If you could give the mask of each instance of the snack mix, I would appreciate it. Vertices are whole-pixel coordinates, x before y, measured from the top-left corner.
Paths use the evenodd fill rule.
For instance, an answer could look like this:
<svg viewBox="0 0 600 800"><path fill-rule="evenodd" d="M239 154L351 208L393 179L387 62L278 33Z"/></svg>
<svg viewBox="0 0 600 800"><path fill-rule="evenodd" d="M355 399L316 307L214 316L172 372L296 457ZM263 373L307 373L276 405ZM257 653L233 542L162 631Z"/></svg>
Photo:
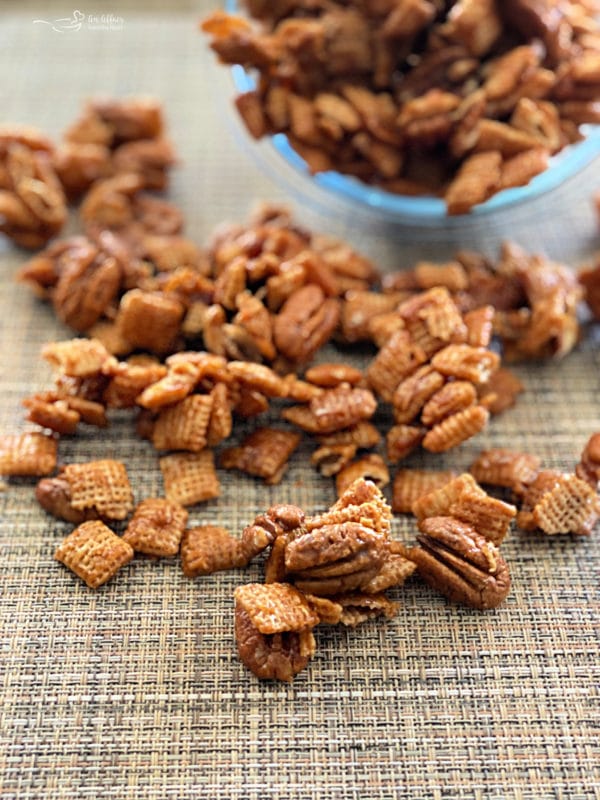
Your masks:
<svg viewBox="0 0 600 800"><path fill-rule="evenodd" d="M235 592L235 632L240 659L257 677L291 681L315 653L317 625L338 623L353 627L371 618L397 615L398 603L385 594L415 574L451 601L481 610L497 608L510 591L509 567L499 551L513 520L523 530L588 536L599 518L600 434L592 435L571 473L542 468L539 456L500 448L483 450L465 474L401 464L420 447L431 462L480 433L492 417L512 407L525 387L504 362L564 358L581 338L578 310L583 300L598 317L599 266L581 273L507 243L495 260L464 249L442 264L427 262L381 277L373 264L348 244L302 229L283 208L263 205L247 223L221 227L206 248L183 236L182 212L161 196L176 158L165 132L161 104L148 98L91 100L57 148L39 132L11 127L0 133L0 162L6 175L4 232L22 246L41 249L18 273L79 337L45 344L42 355L54 370L54 386L22 400L33 431L0 435L0 475L37 478L36 499L47 512L75 526L56 551L56 558L94 589L112 579L137 553L153 558L178 557L188 579L245 566L263 553L265 582L242 585ZM510 2L515 22L509 37L495 3L454 3L447 16L426 0L370 12L362 5L313 2L300 17L286 18L305 4L252 2L249 10L267 24L269 32L256 35L247 23L216 15L208 25L224 60L239 59L263 68L280 65L240 107L253 124L290 125L305 149L308 113L320 134L308 144L316 154L332 136L340 159L369 180L380 180L391 157L403 164L385 179L405 186L410 154L424 149L441 154L449 142L469 141L454 181L467 181L473 160L494 155L498 136L509 150L494 158L501 172L532 154L515 143L561 130L551 150L576 134L576 106L583 122L593 94L592 57L582 44L583 4L567 3L554 37L525 3ZM314 470L335 482L338 499L327 511L310 516L294 505L274 504L237 535L216 524L192 524L193 507L220 497L222 470L239 470L271 487L280 483L294 460L304 457L309 442ZM135 415L136 433L154 448L163 481L163 495L135 500L126 465L113 458L66 464L59 459L61 437L76 435L82 425L104 429L117 409ZM411 547L391 537L392 513L414 514L418 541ZM83 234L55 240L66 214L66 199L79 204ZM584 48L559 79L548 67L564 47ZM383 33L382 60L374 63L367 42L376 23ZM343 348L358 345L365 351L364 369L344 363ZM387 85L399 58L410 67L398 87ZM349 52L340 47L342 32L360 31ZM280 69L289 56L290 79L283 87ZM536 130L523 126L534 103ZM527 99L534 86L546 87L533 102ZM330 71L313 68L325 53ZM544 45L518 42L534 34ZM334 345L341 348L339 360L330 360ZM444 77L444 90L427 88ZM391 507L382 493L391 484ZM423 47L418 65L410 54ZM501 492L493 498L480 485Z"/></svg>

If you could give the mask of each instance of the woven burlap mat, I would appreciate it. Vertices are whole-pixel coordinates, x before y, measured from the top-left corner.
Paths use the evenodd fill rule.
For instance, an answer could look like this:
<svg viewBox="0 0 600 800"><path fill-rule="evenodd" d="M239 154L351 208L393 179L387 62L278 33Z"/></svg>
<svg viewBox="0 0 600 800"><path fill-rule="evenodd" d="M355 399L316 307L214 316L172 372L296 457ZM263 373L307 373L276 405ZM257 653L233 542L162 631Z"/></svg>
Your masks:
<svg viewBox="0 0 600 800"><path fill-rule="evenodd" d="M232 623L232 591L241 581L260 580L260 566L192 581L185 579L176 560L137 559L107 585L94 593L53 560L53 551L70 527L45 515L34 501L32 483L14 479L0 495L2 622L0 677L3 693L0 715L0 795L4 798L305 798L566 799L600 797L600 769L598 532L584 540L514 532L503 547L512 572L514 588L502 608L485 614L451 606L415 579L395 594L402 606L398 618L353 629L319 629L317 656L291 686L259 683L236 659ZM164 97L172 135L183 162L174 179L172 195L186 211L189 235L203 242L217 222L244 218L255 199L289 199L286 186L272 182L234 122L226 95L232 89L225 71L217 69L194 25L211 3L161 3L77 4L86 19L80 30L56 32L46 22L74 15L65 4L5 2L0 9L0 97L3 121L30 122L58 135L88 94L146 92ZM313 228L346 237L385 268L410 264L417 258L447 258L457 245L495 252L503 238L578 264L600 243L589 197L600 185L598 162L552 195L494 217L435 230L387 227L352 213L324 214L322 198L296 197L297 218ZM539 453L547 467L571 468L589 433L600 428L598 405L598 342L590 329L579 349L562 363L519 368L527 390L516 408L493 421L486 433L439 462L432 456L412 458L412 465L466 467L481 447L506 445ZM0 243L0 320L2 341L0 431L23 430L22 397L46 385L49 373L38 357L43 342L70 335L12 276L26 255ZM192 523L215 522L237 531L274 501L296 502L312 512L333 501L333 486L308 466L309 444L301 445L280 487L270 488L236 473L223 473L221 498L191 511ZM149 444L134 437L131 417L123 412L102 435L89 430L61 442L60 459L80 461L110 455L126 462L138 500L163 491L156 457ZM411 520L396 518L393 534L409 542L415 533Z"/></svg>

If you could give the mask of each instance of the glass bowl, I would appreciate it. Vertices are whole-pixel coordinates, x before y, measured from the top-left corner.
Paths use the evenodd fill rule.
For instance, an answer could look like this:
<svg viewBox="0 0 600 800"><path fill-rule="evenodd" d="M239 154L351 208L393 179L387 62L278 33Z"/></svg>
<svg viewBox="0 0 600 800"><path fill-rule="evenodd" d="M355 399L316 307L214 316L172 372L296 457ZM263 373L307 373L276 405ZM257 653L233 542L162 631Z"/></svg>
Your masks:
<svg viewBox="0 0 600 800"><path fill-rule="evenodd" d="M353 177L334 171L312 174L303 158L292 148L286 135L281 133L270 136L270 149L298 174L315 186L324 190L347 204L362 207L389 221L407 221L429 225L447 223L466 218L472 218L507 209L551 191L581 171L600 155L600 125L584 125L581 129L585 137L582 141L568 146L550 158L548 168L536 176L525 186L507 189L496 194L487 201L473 208L468 215L453 217L448 215L444 201L438 197L398 195L367 184ZM255 88L254 78L242 66L233 66L231 72L236 91L243 93ZM281 171L270 156L266 154L271 170L281 175ZM237 3L232 3L232 11Z"/></svg>

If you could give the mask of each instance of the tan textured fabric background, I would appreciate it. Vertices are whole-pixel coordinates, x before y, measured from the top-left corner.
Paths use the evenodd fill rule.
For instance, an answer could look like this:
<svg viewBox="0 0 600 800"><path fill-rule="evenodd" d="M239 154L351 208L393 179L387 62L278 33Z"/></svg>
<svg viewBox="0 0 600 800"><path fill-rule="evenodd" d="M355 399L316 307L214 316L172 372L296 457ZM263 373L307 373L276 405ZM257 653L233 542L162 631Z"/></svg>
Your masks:
<svg viewBox="0 0 600 800"><path fill-rule="evenodd" d="M0 795L4 798L240 798L355 798L576 799L600 797L600 719L599 532L585 541L514 533L504 547L515 586L502 609L484 614L451 606L415 581L396 594L402 605L398 619L349 630L320 630L316 658L291 686L261 684L237 662L232 631L232 590L240 581L259 579L260 567L193 581L184 580L177 562L138 559L101 590L93 593L53 560L54 548L70 527L50 518L35 505L31 482L14 479L0 495L1 650ZM183 159L171 193L187 212L189 234L202 241L219 221L243 218L255 198L288 198L287 189L262 173L229 110L227 75L215 66L194 26L211 2L190 3L97 3L77 2L82 13L122 16L122 29L57 33L32 20L70 17L74 9L61 2L5 2L0 5L0 104L2 120L36 124L57 135L89 94L146 92L163 96L173 138ZM346 236L386 268L410 263L417 257L447 257L458 244L494 253L503 237L579 264L600 244L590 204L591 192L600 187L599 162L551 196L496 217L434 231L378 226L354 213L327 215L321 202L295 202L299 219L315 228ZM493 421L487 433L441 461L461 469L483 446L508 445L540 452L547 466L570 468L589 433L600 428L598 405L598 336L591 330L584 344L562 364L519 369L528 391L516 409ZM25 255L0 242L0 430L23 429L20 398L46 383L48 375L37 354L44 341L68 335L45 308L11 278ZM192 510L193 523L217 522L238 530L274 500L296 502L312 512L332 502L333 487L307 467L308 445L302 446L280 488L270 489L237 474L223 474L220 500ZM148 444L133 437L130 417L123 413L102 438L89 431L60 443L63 460L86 460L109 453L126 461L138 500L163 489L156 459ZM409 541L414 533L409 520L396 519L395 534ZM409 462L431 466L438 462L430 455Z"/></svg>

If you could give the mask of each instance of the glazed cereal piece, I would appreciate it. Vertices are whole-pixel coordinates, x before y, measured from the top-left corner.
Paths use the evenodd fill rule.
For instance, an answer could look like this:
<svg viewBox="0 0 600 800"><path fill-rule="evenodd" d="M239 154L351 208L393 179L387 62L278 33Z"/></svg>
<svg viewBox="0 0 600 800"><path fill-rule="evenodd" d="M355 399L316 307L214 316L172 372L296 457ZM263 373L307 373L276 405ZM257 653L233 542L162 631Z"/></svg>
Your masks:
<svg viewBox="0 0 600 800"><path fill-rule="evenodd" d="M463 319L467 329L467 335L466 344L475 347L482 347L487 348L490 344L493 333L493 323L495 312L493 305L486 305L468 312L464 314Z"/></svg>
<svg viewBox="0 0 600 800"><path fill-rule="evenodd" d="M307 433L317 435L321 432L319 421L317 417L312 411L308 405L295 405L282 410L281 415L283 419L298 427Z"/></svg>
<svg viewBox="0 0 600 800"><path fill-rule="evenodd" d="M341 319L341 330L345 342L352 343L370 340L370 324L376 319L384 315L393 313L403 295L396 293L383 294L369 291L348 291L342 304ZM396 318L402 326L403 323L396 313Z"/></svg>
<svg viewBox="0 0 600 800"><path fill-rule="evenodd" d="M262 478L269 486L280 482L288 465L289 458L300 442L300 434L271 428L259 428L248 436L240 446L227 448L221 454L221 466L227 469L238 469L252 475Z"/></svg>
<svg viewBox="0 0 600 800"><path fill-rule="evenodd" d="M444 386L445 378L428 364L426 364L400 383L397 388L392 399L394 416L395 424L408 424L414 421L428 401Z"/></svg>
<svg viewBox="0 0 600 800"><path fill-rule="evenodd" d="M485 383L478 385L478 394L481 399L480 403L489 409L491 415L496 415L512 407L516 404L517 396L525 390L523 384L513 372L506 368L502 367L495 371Z"/></svg>
<svg viewBox="0 0 600 800"><path fill-rule="evenodd" d="M392 463L396 463L405 458L422 443L427 432L427 428L402 424L392 426L386 436L386 447L388 460Z"/></svg>
<svg viewBox="0 0 600 800"><path fill-rule="evenodd" d="M398 615L399 604L390 600L381 592L360 592L336 596L333 601L342 607L339 621L345 626L354 627L376 617L383 616L390 619Z"/></svg>
<svg viewBox="0 0 600 800"><path fill-rule="evenodd" d="M428 358L445 346L451 343L460 343L465 341L467 336L467 329L457 306L446 288L438 286L425 292L420 293L403 302L398 308L398 312L404 321L407 330L414 344L422 349Z"/></svg>
<svg viewBox="0 0 600 800"><path fill-rule="evenodd" d="M347 488L344 492L328 510L320 514L305 519L302 526L305 531L310 532L326 525L334 525L349 522L357 522L370 528L386 541L389 539L391 527L391 509L380 489L371 481L360 478Z"/></svg>
<svg viewBox="0 0 600 800"><path fill-rule="evenodd" d="M362 421L351 427L329 434L318 435L317 439L322 446L353 445L358 449L370 449L377 446L381 438L378 430L373 424L367 421Z"/></svg>
<svg viewBox="0 0 600 800"><path fill-rule="evenodd" d="M200 379L200 370L196 364L185 362L170 365L166 374L154 382L146 386L136 399L136 403L144 408L152 410L157 410L182 400L192 393Z"/></svg>
<svg viewBox="0 0 600 800"><path fill-rule="evenodd" d="M242 663L261 679L276 679L288 682L306 666L315 649L315 641L311 630L319 621L319 617L301 593L287 584L273 583L267 585L249 584L235 589L235 630L238 653Z"/></svg>
<svg viewBox="0 0 600 800"><path fill-rule="evenodd" d="M133 289L122 296L116 321L122 336L134 347L161 354L169 353L174 347L185 312L185 307L180 301L163 293Z"/></svg>
<svg viewBox="0 0 600 800"><path fill-rule="evenodd" d="M133 558L134 552L131 546L120 537L115 534L102 522L96 520L82 523L63 541L56 551L55 558L69 568L91 588L97 588L105 583Z"/></svg>
<svg viewBox="0 0 600 800"><path fill-rule="evenodd" d="M13 476L28 476L35 477L48 475L53 472L56 467L57 455L57 440L51 436L38 432L17 434L6 434L0 436L0 475Z"/></svg>
<svg viewBox="0 0 600 800"><path fill-rule="evenodd" d="M217 382L210 392L211 402L211 408L206 435L207 447L214 447L229 436L232 430L233 424L231 405L227 385L221 382Z"/></svg>
<svg viewBox="0 0 600 800"><path fill-rule="evenodd" d="M207 575L217 571L246 567L254 557L265 550L273 541L274 535L256 523L245 528L240 539L236 539L224 528L211 525L198 526L185 531L181 545L181 556L183 573L188 577L194 578L200 575Z"/></svg>
<svg viewBox="0 0 600 800"><path fill-rule="evenodd" d="M336 491L339 497L344 493L347 488L360 478L371 481L381 489L388 484L390 480L389 471L382 457L374 453L370 453L348 464L337 473L336 480Z"/></svg>
<svg viewBox="0 0 600 800"><path fill-rule="evenodd" d="M476 402L477 396L476 390L471 382L460 380L455 380L447 383L430 398L423 408L421 416L422 423L427 426L435 426L448 417L465 410Z"/></svg>
<svg viewBox="0 0 600 800"><path fill-rule="evenodd" d="M156 384L167 375L167 368L153 359L149 358L142 363L132 360L119 362L111 372L110 381L104 392L104 400L107 406L113 408L135 408L137 398L143 396L144 390Z"/></svg>
<svg viewBox="0 0 600 800"><path fill-rule="evenodd" d="M334 388L345 382L353 387L361 384L364 380L363 373L358 369L343 363L322 363L307 370L305 374L305 380L323 388Z"/></svg>
<svg viewBox="0 0 600 800"><path fill-rule="evenodd" d="M60 342L52 342L45 345L42 350L42 357L48 361L52 367L64 375L77 378L88 378L99 374L116 363L114 359L101 342L93 339L77 338Z"/></svg>
<svg viewBox="0 0 600 800"><path fill-rule="evenodd" d="M394 394L399 384L419 367L427 361L427 354L418 345L414 344L410 335L406 330L401 329L392 335L370 364L367 370L367 378L370 385L379 397L387 402L392 402Z"/></svg>
<svg viewBox="0 0 600 800"><path fill-rule="evenodd" d="M316 466L320 473L325 477L330 477L336 475L349 464L355 456L358 448L352 444L338 444L336 445L323 445L313 452L311 456L311 463Z"/></svg>
<svg viewBox="0 0 600 800"><path fill-rule="evenodd" d="M536 456L527 453L498 448L481 452L475 462L469 467L469 471L474 477L478 483L508 488L518 495L523 495L528 487L534 480L539 472L541 460Z"/></svg>
<svg viewBox="0 0 600 800"><path fill-rule="evenodd" d="M446 288L450 292L455 293L468 289L468 276L463 265L458 261L452 261L445 263L435 263L424 261L416 263L413 271L415 280L419 289L426 290L442 287Z"/></svg>
<svg viewBox="0 0 600 800"><path fill-rule="evenodd" d="M594 433L589 439L585 446L575 470L577 477L587 482L593 489L597 489L600 478L600 433Z"/></svg>
<svg viewBox="0 0 600 800"><path fill-rule="evenodd" d="M227 372L239 381L252 390L258 391L268 397L281 397L286 395L284 380L273 370L265 365L246 361L231 361L227 363Z"/></svg>
<svg viewBox="0 0 600 800"><path fill-rule="evenodd" d="M452 471L445 471L410 469L399 469L394 478L392 490L392 510L396 513L412 513L413 505L419 498L445 485L456 476Z"/></svg>
<svg viewBox="0 0 600 800"><path fill-rule="evenodd" d="M235 398L233 402L233 410L236 415L244 419L248 419L259 415L265 412L269 409L269 402L268 398L256 390L252 390L242 385L235 393ZM298 407L303 409L306 407Z"/></svg>
<svg viewBox="0 0 600 800"><path fill-rule="evenodd" d="M158 416L154 425L152 440L154 447L158 450L184 450L192 452L200 452L207 445L207 434L213 400L211 395L194 394L177 403L162 410Z"/></svg>
<svg viewBox="0 0 600 800"><path fill-rule="evenodd" d="M498 189L501 179L502 156L497 150L472 154L465 160L454 178L446 190L445 197L448 214L453 215L467 214L476 205L485 201Z"/></svg>
<svg viewBox="0 0 600 800"><path fill-rule="evenodd" d="M489 418L489 411L481 405L472 405L464 410L446 418L428 431L423 438L422 445L425 449L435 453L444 452L458 446L481 431L487 423Z"/></svg>
<svg viewBox="0 0 600 800"><path fill-rule="evenodd" d="M62 435L67 435L75 433L81 417L76 411L72 410L64 400L49 401L38 395L23 399L22 405L28 409L27 420Z"/></svg>
<svg viewBox="0 0 600 800"><path fill-rule="evenodd" d="M446 347L434 355L431 362L434 367L445 376L461 380L469 381L474 384L486 383L495 370L499 368L500 360L497 354L485 348L475 347L465 344L453 344Z"/></svg>
<svg viewBox="0 0 600 800"><path fill-rule="evenodd" d="M450 505L448 513L452 517L471 526L484 538L499 546L507 534L512 520L516 517L517 509L512 505L487 495L483 490L463 493L458 500Z"/></svg>
<svg viewBox="0 0 600 800"><path fill-rule="evenodd" d="M377 401L371 392L366 389L352 388L346 384L342 384L334 389L326 390L310 401L310 410L315 417L319 433L327 434L347 428L360 422L371 418L377 409Z"/></svg>
<svg viewBox="0 0 600 800"><path fill-rule="evenodd" d="M129 543L134 551L154 556L163 557L174 556L179 550L179 546L188 517L188 512L181 506L163 498L148 498L141 502L136 508L123 536L123 540Z"/></svg>
<svg viewBox="0 0 600 800"><path fill-rule="evenodd" d="M565 475L558 479L554 487L544 493L533 509L533 518L538 528L547 534L571 533L575 535L590 535L600 515L600 499L595 491L588 483L573 475Z"/></svg>
<svg viewBox="0 0 600 800"><path fill-rule="evenodd" d="M428 517L447 516L448 510L452 504L460 500L460 497L466 493L475 493L483 491L478 485L473 476L468 473L464 473L454 478L444 485L420 496L413 504L412 511L419 521Z"/></svg>
<svg viewBox="0 0 600 800"><path fill-rule="evenodd" d="M163 476L166 499L184 506L191 506L218 497L220 493L220 484L215 469L213 451L205 449L198 453L175 453L158 459Z"/></svg>
<svg viewBox="0 0 600 800"><path fill-rule="evenodd" d="M211 525L203 525L187 529L184 534L181 544L181 559L183 572L186 577L191 578L211 574L217 571L239 568L246 565L247 561L241 547L241 541L232 536L225 528Z"/></svg>
<svg viewBox="0 0 600 800"><path fill-rule="evenodd" d="M70 464L65 467L62 474L69 484L71 491L71 505L78 511L95 510L101 518L117 520L124 520L133 509L133 494L125 466L122 462L112 459L105 459L96 461L78 464Z"/></svg>
<svg viewBox="0 0 600 800"><path fill-rule="evenodd" d="M369 581L363 587L364 592L371 594L377 594L390 588L400 586L413 574L416 569L416 565L408 557L408 549L401 543L397 541L390 541L389 546L389 552L382 566L377 574Z"/></svg>
<svg viewBox="0 0 600 800"><path fill-rule="evenodd" d="M289 373L282 378L284 390L283 396L287 399L302 403L308 403L323 393L323 388L298 378L294 373Z"/></svg>
<svg viewBox="0 0 600 800"><path fill-rule="evenodd" d="M319 624L327 624L332 625L337 624L341 621L342 606L330 598L325 598L314 595L304 593L304 596L311 608L317 615L319 619Z"/></svg>
<svg viewBox="0 0 600 800"><path fill-rule="evenodd" d="M551 491L560 484L561 480L567 474L557 470L540 470L534 479L527 488L522 498L521 507L516 518L516 525L523 530L532 531L537 529L537 522L533 513L534 509L545 494Z"/></svg>

